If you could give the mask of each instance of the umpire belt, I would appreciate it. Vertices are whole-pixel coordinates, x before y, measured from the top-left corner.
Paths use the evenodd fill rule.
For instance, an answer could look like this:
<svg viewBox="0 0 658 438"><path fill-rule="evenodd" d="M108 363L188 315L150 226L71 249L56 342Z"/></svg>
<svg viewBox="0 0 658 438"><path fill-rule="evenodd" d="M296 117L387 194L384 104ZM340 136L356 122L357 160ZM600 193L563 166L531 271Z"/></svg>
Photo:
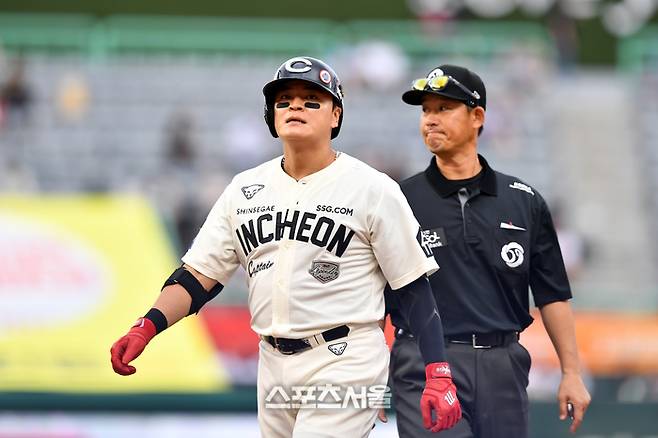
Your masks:
<svg viewBox="0 0 658 438"><path fill-rule="evenodd" d="M290 355L304 351L325 343L347 336L350 330L347 325L342 325L337 327L327 330L317 335L301 339L279 338L271 336L261 336L261 339L267 342L284 355Z"/></svg>
<svg viewBox="0 0 658 438"><path fill-rule="evenodd" d="M519 340L519 332L515 331L510 331L508 332L502 331L497 332L479 333L456 334L445 336L445 343L471 345L472 347L477 349L486 348L503 347ZM395 336L397 339L402 338L415 338L408 330L402 329L395 329Z"/></svg>

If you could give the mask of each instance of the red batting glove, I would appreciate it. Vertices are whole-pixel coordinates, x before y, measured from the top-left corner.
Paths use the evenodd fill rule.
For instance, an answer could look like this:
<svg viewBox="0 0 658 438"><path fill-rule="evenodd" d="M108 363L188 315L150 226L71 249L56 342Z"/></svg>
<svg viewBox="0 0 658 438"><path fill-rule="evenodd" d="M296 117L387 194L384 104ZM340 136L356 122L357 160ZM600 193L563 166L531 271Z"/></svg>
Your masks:
<svg viewBox="0 0 658 438"><path fill-rule="evenodd" d="M139 318L135 324L129 331L129 332L113 344L110 351L112 367L117 374L124 375L130 375L136 373L136 367L127 365L142 353L144 349L149 342L156 334L156 330L155 326L151 320L146 318Z"/></svg>
<svg viewBox="0 0 658 438"><path fill-rule="evenodd" d="M461 407L456 395L456 388L452 380L450 368L447 362L440 362L426 365L426 384L420 402L421 411L423 418L424 427L434 433L453 427L461 417ZM435 412L436 421L432 417L432 410L436 411Z"/></svg>

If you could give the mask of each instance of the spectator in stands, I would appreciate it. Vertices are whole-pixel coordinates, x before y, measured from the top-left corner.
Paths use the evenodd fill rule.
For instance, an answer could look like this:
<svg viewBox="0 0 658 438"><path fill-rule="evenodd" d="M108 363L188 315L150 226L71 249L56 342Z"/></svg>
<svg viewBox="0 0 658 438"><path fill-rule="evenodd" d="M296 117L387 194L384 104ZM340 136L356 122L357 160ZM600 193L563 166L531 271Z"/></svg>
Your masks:
<svg viewBox="0 0 658 438"><path fill-rule="evenodd" d="M553 219L565 266L568 276L572 280L576 280L582 273L584 267L589 261L591 254L589 244L582 234L573 228L565 225L563 203L560 201L554 201L551 208L553 215Z"/></svg>
<svg viewBox="0 0 658 438"><path fill-rule="evenodd" d="M10 127L19 126L27 121L30 106L32 99L32 93L25 77L25 62L23 58L19 56L10 67L10 72L7 81L0 86L0 128L4 126Z"/></svg>
<svg viewBox="0 0 658 438"><path fill-rule="evenodd" d="M260 114L252 114L241 112L237 112L227 119L222 122L222 149L231 173L239 172L272 158L279 154L279 147L276 142L267 137L267 130L263 129L262 124L262 118Z"/></svg>
<svg viewBox="0 0 658 438"><path fill-rule="evenodd" d="M351 65L350 72L353 80L370 90L378 91L382 92L391 90L398 86L407 78L409 69L409 61L402 49L396 44L382 40L369 40L361 43L354 47L351 54Z"/></svg>
<svg viewBox="0 0 658 438"><path fill-rule="evenodd" d="M574 19L565 14L560 5L555 5L547 17L546 23L550 33L553 37L557 51L558 59L558 63L562 71L568 71L573 69L578 61L579 51L579 40L577 28Z"/></svg>
<svg viewBox="0 0 658 438"><path fill-rule="evenodd" d="M177 235L179 251L184 252L191 245L192 241L204 219L205 209L201 204L199 197L200 175L198 163L198 150L194 135L194 121L190 113L181 111L173 115L165 129L165 161L161 175L163 179L162 184L172 189L165 189L170 199L164 202L170 202L171 210L164 215L169 214Z"/></svg>
<svg viewBox="0 0 658 438"><path fill-rule="evenodd" d="M88 79L84 75L74 72L70 72L60 80L57 87L56 98L56 107L61 120L70 123L77 123L83 120L89 109L91 98L91 94L88 83Z"/></svg>
<svg viewBox="0 0 658 438"><path fill-rule="evenodd" d="M40 189L36 178L31 170L27 167L23 165L14 157L9 157L6 163L0 163L0 192L13 193L35 193Z"/></svg>
<svg viewBox="0 0 658 438"><path fill-rule="evenodd" d="M193 129L194 125L191 117L189 114L181 112L174 115L170 121L166 128L167 134L167 157L170 164L178 166L189 167L193 167L196 156L196 149L193 138Z"/></svg>

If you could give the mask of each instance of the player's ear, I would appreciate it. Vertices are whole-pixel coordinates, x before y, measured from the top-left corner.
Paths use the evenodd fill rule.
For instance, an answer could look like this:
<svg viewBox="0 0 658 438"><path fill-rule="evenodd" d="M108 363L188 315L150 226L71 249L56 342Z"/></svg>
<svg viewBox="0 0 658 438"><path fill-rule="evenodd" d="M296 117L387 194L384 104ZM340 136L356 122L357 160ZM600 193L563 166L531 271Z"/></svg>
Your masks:
<svg viewBox="0 0 658 438"><path fill-rule="evenodd" d="M484 124L485 120L485 111L482 107L478 106L478 107L472 109L471 113L471 117L473 122L473 126L474 128L479 130Z"/></svg>
<svg viewBox="0 0 658 438"><path fill-rule="evenodd" d="M331 127L336 128L340 119L340 116L342 112L342 108L337 105L334 102Z"/></svg>

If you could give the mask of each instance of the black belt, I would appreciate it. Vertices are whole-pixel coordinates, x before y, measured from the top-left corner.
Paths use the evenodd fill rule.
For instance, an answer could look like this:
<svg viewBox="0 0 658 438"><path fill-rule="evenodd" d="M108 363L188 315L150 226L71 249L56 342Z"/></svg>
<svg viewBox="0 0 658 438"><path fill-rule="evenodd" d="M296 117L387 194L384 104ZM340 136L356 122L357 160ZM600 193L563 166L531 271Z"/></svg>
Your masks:
<svg viewBox="0 0 658 438"><path fill-rule="evenodd" d="M396 328L394 332L396 340L397 339L406 338L406 339L410 339L414 338L413 334L408 330L399 328Z"/></svg>
<svg viewBox="0 0 658 438"><path fill-rule="evenodd" d="M495 332L483 333L461 334L457 334L446 336L445 338L447 343L462 344L468 344L475 348L489 348L506 346L514 342L518 342L519 338L519 332L512 331L510 332Z"/></svg>
<svg viewBox="0 0 658 438"><path fill-rule="evenodd" d="M262 336L263 339L283 354L289 355L304 351L309 349L316 345L332 341L347 336L350 330L347 325L342 325L328 330L308 338L300 339L278 338L270 336Z"/></svg>
<svg viewBox="0 0 658 438"><path fill-rule="evenodd" d="M466 344L470 345L474 348L488 348L506 346L519 340L519 332L513 331L508 332L471 333L461 334L456 334L445 336L445 343ZM404 338L415 338L408 330L402 329L395 329L395 336L397 339Z"/></svg>

